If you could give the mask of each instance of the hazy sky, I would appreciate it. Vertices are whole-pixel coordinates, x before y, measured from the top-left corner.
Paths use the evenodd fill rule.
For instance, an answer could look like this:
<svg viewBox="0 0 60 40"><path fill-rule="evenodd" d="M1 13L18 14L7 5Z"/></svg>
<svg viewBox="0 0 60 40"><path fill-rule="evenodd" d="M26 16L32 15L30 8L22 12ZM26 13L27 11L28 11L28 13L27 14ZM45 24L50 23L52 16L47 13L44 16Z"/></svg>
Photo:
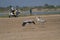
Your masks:
<svg viewBox="0 0 60 40"><path fill-rule="evenodd" d="M0 0L0 7L5 7L11 5L16 6L17 5L21 7L26 6L38 6L46 4L46 3L52 5L60 5L60 0Z"/></svg>

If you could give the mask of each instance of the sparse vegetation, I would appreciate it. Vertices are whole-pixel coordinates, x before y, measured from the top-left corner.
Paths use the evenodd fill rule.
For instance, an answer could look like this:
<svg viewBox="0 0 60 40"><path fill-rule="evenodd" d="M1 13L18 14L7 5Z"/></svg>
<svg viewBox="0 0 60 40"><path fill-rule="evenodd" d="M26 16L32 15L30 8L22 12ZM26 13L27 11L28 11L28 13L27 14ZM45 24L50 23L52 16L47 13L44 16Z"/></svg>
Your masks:
<svg viewBox="0 0 60 40"><path fill-rule="evenodd" d="M53 9L60 8L60 5L56 6L54 5L44 4L44 6L39 6L29 7L25 6L27 7L22 7L16 6L16 8L21 9L19 10L25 11L36 8L39 9L47 9L45 8L50 9L51 9L55 8ZM10 9L11 5L10 6L3 8L4 7L0 7L0 12L4 11L8 11L6 10Z"/></svg>
<svg viewBox="0 0 60 40"><path fill-rule="evenodd" d="M39 11L44 11L46 8L47 10L45 11L50 11L53 10L54 11L58 9L60 10L60 5L56 6L54 5L44 4L44 6L39 6L29 7L25 6L27 7L21 7L17 6L14 8L20 9L18 10L25 11L32 10L33 12L33 9L37 9ZM9 13L8 9L9 10L11 6L11 5L7 7L0 7L0 14L1 12L5 12ZM32 15L32 13L29 14Z"/></svg>

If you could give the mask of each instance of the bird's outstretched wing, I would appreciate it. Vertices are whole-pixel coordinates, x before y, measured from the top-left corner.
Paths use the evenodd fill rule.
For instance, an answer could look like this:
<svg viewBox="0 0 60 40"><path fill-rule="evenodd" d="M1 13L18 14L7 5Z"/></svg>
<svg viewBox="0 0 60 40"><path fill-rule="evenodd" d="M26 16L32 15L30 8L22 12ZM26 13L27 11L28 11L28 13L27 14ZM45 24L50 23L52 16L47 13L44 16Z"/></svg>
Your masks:
<svg viewBox="0 0 60 40"><path fill-rule="evenodd" d="M25 26L26 24L26 22L23 22L22 26Z"/></svg>

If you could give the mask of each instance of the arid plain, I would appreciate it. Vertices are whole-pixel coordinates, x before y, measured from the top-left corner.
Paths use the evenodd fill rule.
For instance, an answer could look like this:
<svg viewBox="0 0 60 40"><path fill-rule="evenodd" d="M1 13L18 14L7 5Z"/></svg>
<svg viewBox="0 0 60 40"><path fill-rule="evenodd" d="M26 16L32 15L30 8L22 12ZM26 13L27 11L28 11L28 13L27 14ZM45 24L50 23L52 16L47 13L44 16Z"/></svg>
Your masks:
<svg viewBox="0 0 60 40"><path fill-rule="evenodd" d="M0 18L0 40L60 40L60 14L54 14L52 15L37 15L33 16L21 17L13 18L15 17L11 18ZM46 22L43 24L39 23L41 24L34 22L37 24L33 25L35 24L25 24L27 25L23 27L22 24L25 19L33 19L35 22L35 18L36 16L40 16L45 19L46 19Z"/></svg>

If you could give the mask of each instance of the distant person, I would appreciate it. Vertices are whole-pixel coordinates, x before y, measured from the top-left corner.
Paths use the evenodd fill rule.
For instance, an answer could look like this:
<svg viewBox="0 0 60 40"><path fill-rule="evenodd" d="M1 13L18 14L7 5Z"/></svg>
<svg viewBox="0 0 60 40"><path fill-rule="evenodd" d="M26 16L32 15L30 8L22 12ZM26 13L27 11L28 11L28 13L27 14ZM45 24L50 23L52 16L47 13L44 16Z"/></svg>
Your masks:
<svg viewBox="0 0 60 40"><path fill-rule="evenodd" d="M16 17L16 10L12 7L10 8L9 19L11 16Z"/></svg>
<svg viewBox="0 0 60 40"><path fill-rule="evenodd" d="M11 11L14 15L15 10L12 6L11 9Z"/></svg>
<svg viewBox="0 0 60 40"><path fill-rule="evenodd" d="M32 15L32 9L30 9L30 15Z"/></svg>

